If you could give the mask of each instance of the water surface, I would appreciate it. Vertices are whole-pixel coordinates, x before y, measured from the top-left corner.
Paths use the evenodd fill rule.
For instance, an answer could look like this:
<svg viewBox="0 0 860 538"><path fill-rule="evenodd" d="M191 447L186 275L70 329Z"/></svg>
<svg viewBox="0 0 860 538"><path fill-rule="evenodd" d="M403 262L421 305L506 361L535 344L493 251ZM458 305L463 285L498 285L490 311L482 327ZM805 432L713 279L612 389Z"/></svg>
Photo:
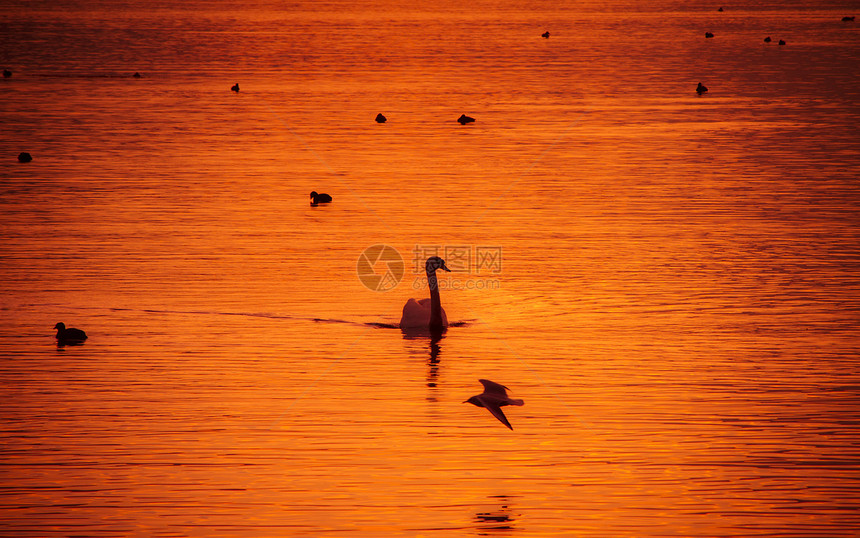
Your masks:
<svg viewBox="0 0 860 538"><path fill-rule="evenodd" d="M675 3L596 2L547 6L485 1L475 6L344 3L108 3L1 5L0 63L14 75L1 81L3 111L0 231L1 531L13 536L413 536L512 535L535 536L849 536L858 533L858 314L860 303L857 76L858 28L839 20L856 6L835 2L692 7ZM442 279L442 302L454 326L440 339L402 334L394 325L407 298L427 296L420 269L432 252L461 268ZM356 274L363 249L388 244L404 257L404 279L389 292L370 291ZM526 404L506 412L514 431L463 400L481 391L479 377L503 383ZM59 321L88 331L86 344L57 348L50 328ZM333 194L331 205L308 206L310 190ZM35 156L27 166L14 161L20 150ZM466 127L454 121L463 112L478 120ZM496 265L478 256L496 251Z"/></svg>

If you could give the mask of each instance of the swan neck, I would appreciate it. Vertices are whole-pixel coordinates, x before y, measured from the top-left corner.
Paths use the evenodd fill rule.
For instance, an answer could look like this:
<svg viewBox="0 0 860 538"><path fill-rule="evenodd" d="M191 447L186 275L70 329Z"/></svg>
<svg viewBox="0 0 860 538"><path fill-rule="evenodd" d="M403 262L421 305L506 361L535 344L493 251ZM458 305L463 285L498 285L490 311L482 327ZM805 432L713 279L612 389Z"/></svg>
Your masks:
<svg viewBox="0 0 860 538"><path fill-rule="evenodd" d="M431 307L429 327L433 329L443 328L443 324L441 312L441 303L438 285L438 281L436 275L436 271L427 269L428 286L430 290Z"/></svg>

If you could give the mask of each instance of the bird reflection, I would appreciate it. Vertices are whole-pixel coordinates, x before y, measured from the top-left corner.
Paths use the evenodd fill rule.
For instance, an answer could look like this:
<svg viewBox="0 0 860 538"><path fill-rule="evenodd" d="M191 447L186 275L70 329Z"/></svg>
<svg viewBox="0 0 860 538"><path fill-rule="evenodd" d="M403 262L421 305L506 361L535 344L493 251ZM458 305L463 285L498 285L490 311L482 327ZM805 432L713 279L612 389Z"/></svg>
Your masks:
<svg viewBox="0 0 860 538"><path fill-rule="evenodd" d="M493 496L498 507L491 511L476 513L475 517L476 527L479 535L502 534L516 529L513 524L515 520L509 502L509 497L505 495Z"/></svg>
<svg viewBox="0 0 860 538"><path fill-rule="evenodd" d="M413 328L413 329L402 328L403 338L410 340L416 340L425 338L429 338L429 351L427 380L426 385L430 388L436 388L438 380L441 348L439 343L445 336L446 328L435 330ZM431 401L435 401L435 396L432 395L427 398Z"/></svg>

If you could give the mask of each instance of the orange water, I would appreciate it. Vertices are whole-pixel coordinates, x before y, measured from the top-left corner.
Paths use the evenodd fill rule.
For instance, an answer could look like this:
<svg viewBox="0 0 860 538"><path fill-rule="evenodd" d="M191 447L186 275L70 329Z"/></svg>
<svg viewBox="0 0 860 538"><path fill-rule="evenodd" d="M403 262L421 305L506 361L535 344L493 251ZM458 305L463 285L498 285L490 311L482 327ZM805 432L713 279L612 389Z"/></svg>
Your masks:
<svg viewBox="0 0 860 538"><path fill-rule="evenodd" d="M568 4L485 2L471 6L355 3L109 3L1 5L0 63L14 75L1 81L2 210L0 214L0 440L0 534L14 536L622 536L850 536L860 532L857 410L860 291L857 74L860 29L841 20L850 5L810 3L694 7L661 1L645 7L623 2ZM442 303L454 325L439 341L392 329L407 298L428 296L419 267L436 252L457 270L442 277ZM402 255L405 273L396 288L382 292L368 290L356 272L360 254L381 243ZM505 409L514 431L464 400L480 391L479 377L505 384L526 405ZM89 333L85 345L56 348L51 328L59 320ZM310 190L333 194L332 205L308 206ZM20 150L34 154L32 164L14 162ZM478 120L465 127L454 121L462 112ZM694 90L700 80L711 90L699 98Z"/></svg>

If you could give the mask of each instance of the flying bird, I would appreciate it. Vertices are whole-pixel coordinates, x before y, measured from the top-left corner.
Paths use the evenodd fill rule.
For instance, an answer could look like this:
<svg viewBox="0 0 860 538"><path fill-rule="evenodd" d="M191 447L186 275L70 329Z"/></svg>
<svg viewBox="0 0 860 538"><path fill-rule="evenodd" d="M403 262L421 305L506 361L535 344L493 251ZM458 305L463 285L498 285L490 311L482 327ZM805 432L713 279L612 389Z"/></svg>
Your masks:
<svg viewBox="0 0 860 538"><path fill-rule="evenodd" d="M510 429L513 430L512 426L500 408L507 405L523 406L525 402L521 399L513 399L507 396L507 387L485 379L479 379L479 381L484 387L484 393L473 396L462 403L470 403L478 407L484 407L495 417Z"/></svg>

